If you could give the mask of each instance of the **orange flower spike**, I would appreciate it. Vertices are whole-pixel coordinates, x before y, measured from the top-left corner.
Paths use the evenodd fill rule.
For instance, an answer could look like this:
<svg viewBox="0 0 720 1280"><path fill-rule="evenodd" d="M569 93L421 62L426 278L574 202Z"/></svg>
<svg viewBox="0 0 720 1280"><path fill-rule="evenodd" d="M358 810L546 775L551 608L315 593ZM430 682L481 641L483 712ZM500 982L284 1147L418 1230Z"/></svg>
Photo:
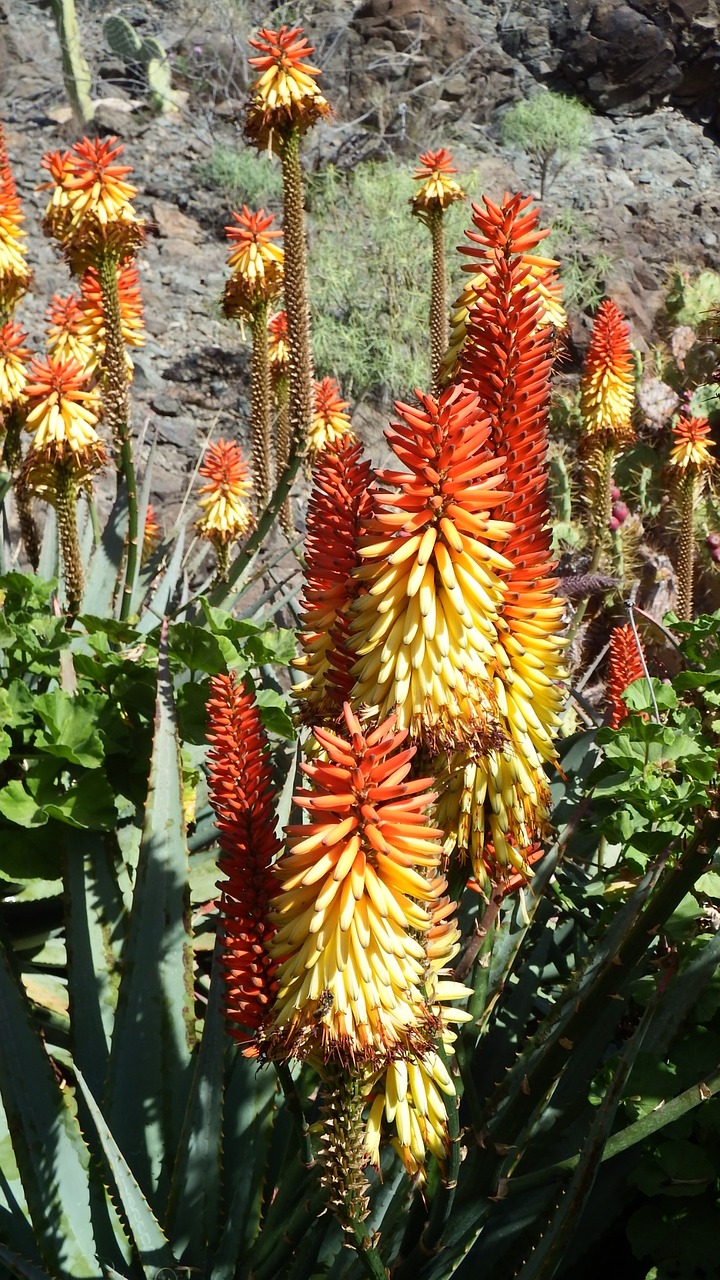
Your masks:
<svg viewBox="0 0 720 1280"><path fill-rule="evenodd" d="M199 504L204 512L196 526L200 534L219 546L226 546L242 537L251 528L252 518L246 499L253 488L240 446L233 442L221 439L209 445L202 465L199 469L199 475L208 481L199 490Z"/></svg>
<svg viewBox="0 0 720 1280"><path fill-rule="evenodd" d="M144 311L137 267L132 261L118 267L117 278L118 298L120 313L122 339L126 346L140 347L145 343ZM105 344L105 318L102 289L97 270L91 266L83 273L80 284L82 310L89 340L102 351Z"/></svg>
<svg viewBox="0 0 720 1280"><path fill-rule="evenodd" d="M353 574L359 563L358 539L372 510L370 462L363 458L363 446L347 432L320 453L313 469L313 488L308 507L304 581L301 603L299 638L304 654L292 663L305 677L293 690L301 702L303 719L308 723L334 723L342 715L342 703L348 699L355 680L351 669L355 659L349 640L349 608L359 588Z"/></svg>
<svg viewBox="0 0 720 1280"><path fill-rule="evenodd" d="M581 384L581 409L585 432L589 440L605 444L626 444L634 435L631 421L635 398L633 362L629 327L617 305L611 299L604 299L596 313Z"/></svg>
<svg viewBox="0 0 720 1280"><path fill-rule="evenodd" d="M329 107L316 82L316 78L321 72L306 60L315 50L309 45L302 29L284 26L277 30L264 27L250 43L261 55L249 59L251 65L261 73L251 88L252 102L248 120L248 131L253 137L269 128L285 129L295 127L305 130L321 116L329 114Z"/></svg>
<svg viewBox="0 0 720 1280"><path fill-rule="evenodd" d="M76 293L65 296L53 295L45 316L49 322L46 329L48 352L62 360L73 358L81 365L89 376L96 368L100 357L95 344L93 330L88 324L84 309Z"/></svg>
<svg viewBox="0 0 720 1280"><path fill-rule="evenodd" d="M152 504L148 504L146 509L141 556L141 562L144 566L157 549L161 540L161 531L156 511Z"/></svg>
<svg viewBox="0 0 720 1280"><path fill-rule="evenodd" d="M465 198L465 193L459 183L450 176L457 173L452 154L444 147L434 152L429 150L420 156L420 166L413 175L414 180L422 184L410 202L416 215L422 216L434 209L445 210L451 203Z"/></svg>
<svg viewBox="0 0 720 1280"><path fill-rule="evenodd" d="M241 213L233 212L232 216L238 225L224 228L232 246L228 254L228 265L234 274L242 276L252 288L268 276L273 280L281 270L283 261L283 250L274 241L282 238L282 230L273 227L274 216L261 209L254 214L245 204Z"/></svg>
<svg viewBox="0 0 720 1280"><path fill-rule="evenodd" d="M0 327L0 413L23 401L28 376L27 363L31 353L24 343L28 336L17 322L8 321Z"/></svg>
<svg viewBox="0 0 720 1280"><path fill-rule="evenodd" d="M635 680L642 678L645 674L643 663L644 649L640 640L640 650L633 629L629 624L614 628L611 632L606 687L606 697L608 708L608 726L616 730L630 714L622 695Z"/></svg>
<svg viewBox="0 0 720 1280"><path fill-rule="evenodd" d="M314 409L311 428L308 438L308 449L311 456L323 450L328 444L336 442L341 436L352 432L349 414L345 412L349 407L349 402L343 399L337 381L329 376L313 382L314 396Z"/></svg>
<svg viewBox="0 0 720 1280"><path fill-rule="evenodd" d="M273 868L281 887L273 915L279 929L270 949L280 962L274 1022L282 1056L314 1055L347 1065L377 1061L397 1052L427 1048L436 1020L428 1007L425 990L426 950L435 905L445 890L445 881L437 875L440 860L439 831L430 825L425 813L433 798L428 779L408 779L415 750L406 746L407 733L395 731L391 718L366 736L348 704L344 704L345 736L317 728L314 733L326 759L319 763L302 765L311 787L294 798L310 821L288 828L287 851Z"/></svg>
<svg viewBox="0 0 720 1280"><path fill-rule="evenodd" d="M26 263L27 250L24 241L27 234L21 229L24 219L6 149L3 128L0 122L0 321L9 317L17 302L29 286L31 274Z"/></svg>
<svg viewBox="0 0 720 1280"><path fill-rule="evenodd" d="M495 511L510 495L504 489L503 456L489 453L490 422L473 390L461 384L444 390L438 400L418 392L419 407L395 404L401 418L385 435L396 456L409 470L380 472L377 480L388 488L376 493L376 511L359 546L363 564L356 574L366 593L357 598L352 625L353 647L358 656L353 702L367 703L380 718L396 710L399 726L424 739L433 750L472 746L483 751L502 744L491 672L496 666L494 646L505 595L501 577L512 565L495 547L506 542L513 524L495 517Z"/></svg>
<svg viewBox="0 0 720 1280"><path fill-rule="evenodd" d="M715 461L708 450L713 444L710 425L707 418L695 416L680 416L673 425L673 445L668 460L670 465L688 474L693 472L698 474L710 470L714 465Z"/></svg>
<svg viewBox="0 0 720 1280"><path fill-rule="evenodd" d="M53 188L44 219L44 230L62 244L72 272L79 275L92 265L97 265L102 255L108 253L121 262L135 254L144 237L144 226L130 202L137 189L124 180L132 168L116 163L124 148L115 137L91 140L84 138L67 153L50 153L43 158L42 164L53 180L43 186Z"/></svg>
<svg viewBox="0 0 720 1280"><path fill-rule="evenodd" d="M63 185L67 194L69 221L75 228L87 217L96 218L99 223L106 225L125 215L138 189L124 180L132 170L132 166L116 163L124 148L116 137L93 140L84 138L73 146L70 161L65 172Z"/></svg>
<svg viewBox="0 0 720 1280"><path fill-rule="evenodd" d="M269 919L269 902L277 887L270 866L280 846L275 834L274 797L271 761L267 739L253 695L232 674L213 677L208 705L208 740L212 744L208 757L210 803L215 813L221 852L218 869L225 878L221 883L220 924L221 955L226 977L226 1015L231 1035L242 1045L245 1056L258 1056L257 1033L267 1026L277 986L275 975L277 964L266 949L276 929Z"/></svg>
<svg viewBox="0 0 720 1280"><path fill-rule="evenodd" d="M86 370L73 358L63 360L51 354L45 362L33 357L25 390L28 407L25 427L35 434L29 450L34 463L42 460L51 465L68 461L76 471L92 469L104 460L104 450L95 429L101 414L101 404L98 392L88 387Z"/></svg>

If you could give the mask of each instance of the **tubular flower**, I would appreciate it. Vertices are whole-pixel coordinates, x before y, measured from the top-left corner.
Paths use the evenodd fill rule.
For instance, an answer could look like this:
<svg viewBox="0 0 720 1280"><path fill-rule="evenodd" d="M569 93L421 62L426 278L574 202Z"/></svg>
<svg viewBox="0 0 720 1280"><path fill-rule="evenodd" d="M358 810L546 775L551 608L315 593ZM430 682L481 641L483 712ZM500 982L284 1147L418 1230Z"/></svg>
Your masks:
<svg viewBox="0 0 720 1280"><path fill-rule="evenodd" d="M138 218L131 202L138 190L125 180L132 167L117 163L124 148L115 137L91 140L85 137L66 153L50 153L43 158L42 165L50 174L52 181L44 185L53 190L46 211L44 225L46 233L58 239L65 249L72 270L79 275L104 252L109 252L122 261L134 255L144 236L144 224Z"/></svg>
<svg viewBox="0 0 720 1280"><path fill-rule="evenodd" d="M390 447L409 470L379 472L379 482L392 487L376 495L376 513L359 545L363 563L356 576L367 592L356 599L351 641L358 657L353 702L366 704L381 718L396 709L399 727L426 741L431 750L473 747L483 752L502 743L494 685L497 631L505 593L501 576L513 567L494 547L505 544L513 526L488 514L510 495L502 490L504 457L489 455L490 422L474 392L461 384L443 391L438 400L418 392L419 408L397 403L401 419L386 434Z"/></svg>
<svg viewBox="0 0 720 1280"><path fill-rule="evenodd" d="M313 380L314 400L313 414L308 440L308 450L311 456L316 454L348 433L352 434L350 418L346 411L350 403L342 399L340 389L336 380L330 377L324 377L321 381Z"/></svg>
<svg viewBox="0 0 720 1280"><path fill-rule="evenodd" d="M609 299L605 299L600 305L595 316L590 344L587 352L581 386L581 409L585 433L589 443L607 445L627 443L634 436L631 421L634 403L634 379L629 327L617 305Z"/></svg>
<svg viewBox="0 0 720 1280"><path fill-rule="evenodd" d="M471 850L476 878L483 877L484 844L491 846L501 880L509 864L520 870L527 866L525 854L545 831L549 795L542 763L555 759L554 737L562 707L563 643L560 634L565 603L555 596L548 525L546 457L552 347L550 328L537 326L541 305L536 286L527 282L529 267L544 265L546 283L554 284L553 264L534 256L534 249L547 232L537 229L538 211L526 212L530 200L506 196L502 208L485 199L485 210L474 205L472 241L463 251L480 263L488 281L469 317L469 340L462 357L464 376L476 388L483 411L491 415L493 450L507 455L506 472L507 496L501 513L513 523L513 531L504 551L508 568L501 576L506 597L495 643L496 673L494 687L504 739L483 761L472 755L450 761L450 772L464 772L462 787L448 788L447 805L458 795L457 823L448 819L451 843L455 829L460 848Z"/></svg>
<svg viewBox="0 0 720 1280"><path fill-rule="evenodd" d="M30 351L23 345L27 338L26 334L17 322L8 321L0 327L0 413L23 401L28 374L26 363L30 357Z"/></svg>
<svg viewBox="0 0 720 1280"><path fill-rule="evenodd" d="M61 463L68 464L74 472L86 474L101 465L104 460L104 450L95 428L101 413L99 392L88 388L86 372L79 363L71 358L64 360L52 355L45 362L33 357L25 390L28 409L25 425L27 431L34 432L27 461L33 468L45 464L51 467Z"/></svg>
<svg viewBox="0 0 720 1280"><path fill-rule="evenodd" d="M517 289L528 287L532 295L536 294L541 305L537 317L537 328L550 327L558 334L568 329L568 319L562 303L562 283L551 274L557 264L551 259L536 259L529 267L527 274L517 285ZM453 306L450 323L450 341L441 365L440 378L442 384L449 382L458 374L462 355L467 339L469 314L477 305L487 282L487 277L483 271L471 277Z"/></svg>
<svg viewBox="0 0 720 1280"><path fill-rule="evenodd" d="M140 347L145 343L144 312L137 267L134 263L128 262L118 268L117 281L121 335L125 346ZM101 355L104 350L106 341L106 325L101 282L97 270L90 266L83 274L80 284L82 300L81 305L88 338ZM132 370L132 364L126 352L126 360Z"/></svg>
<svg viewBox="0 0 720 1280"><path fill-rule="evenodd" d="M221 883L220 922L221 955L226 975L226 1015L232 1036L239 1041L246 1056L257 1056L256 1033L267 1026L277 987L275 975L277 964L267 949L275 929L269 918L269 904L277 884L269 867L280 846L275 834L272 769L267 739L253 695L230 674L215 676L211 682L211 694L208 704L208 740L212 745L208 757L210 802L215 813L221 852L218 869L225 878Z"/></svg>
<svg viewBox="0 0 720 1280"><path fill-rule="evenodd" d="M635 680L645 677L643 664L644 651L641 640L636 640L632 627L628 624L613 628L611 633L606 686L606 699L608 707L608 726L616 730L630 714L622 695Z"/></svg>
<svg viewBox="0 0 720 1280"><path fill-rule="evenodd" d="M289 365L289 353L287 319L286 311L280 311L269 317L268 322L268 354L271 376L277 377L288 372Z"/></svg>
<svg viewBox="0 0 720 1280"><path fill-rule="evenodd" d="M451 175L457 173L452 154L445 147L435 151L428 151L420 156L420 166L413 175L414 180L422 183L410 201L413 213L424 219L434 210L444 211L450 204L465 198L465 193L459 183L453 179Z"/></svg>
<svg viewBox="0 0 720 1280"><path fill-rule="evenodd" d="M358 538L372 510L370 462L362 457L363 446L347 433L323 449L317 460L313 474L314 485L308 508L305 554L306 563L299 632L299 640L304 652L293 664L305 677L294 689L294 693L302 702L302 718L308 723L333 723L341 717L343 702L349 698L354 679L351 669L355 659L348 640L349 607L357 592L357 583L352 574L359 563Z"/></svg>
<svg viewBox="0 0 720 1280"><path fill-rule="evenodd" d="M27 250L24 242L26 234L22 229L23 217L6 149L3 128L0 122L0 321L9 318L17 302L29 286L31 275L26 263Z"/></svg>
<svg viewBox="0 0 720 1280"><path fill-rule="evenodd" d="M309 823L288 829L288 851L273 868L283 890L275 900L274 919L279 927L270 949L280 962L275 1017L276 1035L283 1056L313 1055L345 1065L376 1062L409 1053L428 1052L437 1022L425 990L429 940L437 904L445 891L445 881L437 875L440 859L439 831L429 825L426 811L433 798L426 779L408 779L415 748L405 746L407 732L395 732L391 718L365 737L356 716L345 703L348 739L316 727L315 737L326 759L302 766L312 786L294 799L309 814Z"/></svg>
<svg viewBox="0 0 720 1280"><path fill-rule="evenodd" d="M252 523L252 517L246 499L253 488L240 446L233 442L221 439L209 445L199 473L208 482L200 488L198 502L204 513L196 525L200 534L218 546L227 546L247 533Z"/></svg>
<svg viewBox="0 0 720 1280"><path fill-rule="evenodd" d="M99 356L85 312L76 294L72 293L64 297L53 295L46 314L49 323L46 330L47 336L47 345L49 353L61 360L72 358L82 366L89 377L97 367Z"/></svg>
<svg viewBox="0 0 720 1280"><path fill-rule="evenodd" d="M285 134L294 129L304 132L320 118L330 114L330 109L316 82L316 78L321 72L306 61L313 53L313 47L309 45L302 29L284 26L277 30L262 27L257 38L249 42L261 55L248 60L261 74L251 87L251 102L246 125L246 133L262 147L272 138L273 131Z"/></svg>
<svg viewBox="0 0 720 1280"><path fill-rule="evenodd" d="M232 275L225 287L223 298L223 309L226 316L236 319L253 318L256 312L277 297L281 290L284 276L284 249L273 241L282 237L282 231L272 227L273 216L262 210L254 214L244 205L242 214L232 213L239 226L226 228L228 239L236 243L227 256Z"/></svg>
<svg viewBox="0 0 720 1280"><path fill-rule="evenodd" d="M680 416L673 425L673 445L668 460L670 465L688 474L694 472L698 474L710 470L715 463L708 449L713 444L710 425L706 417Z"/></svg>

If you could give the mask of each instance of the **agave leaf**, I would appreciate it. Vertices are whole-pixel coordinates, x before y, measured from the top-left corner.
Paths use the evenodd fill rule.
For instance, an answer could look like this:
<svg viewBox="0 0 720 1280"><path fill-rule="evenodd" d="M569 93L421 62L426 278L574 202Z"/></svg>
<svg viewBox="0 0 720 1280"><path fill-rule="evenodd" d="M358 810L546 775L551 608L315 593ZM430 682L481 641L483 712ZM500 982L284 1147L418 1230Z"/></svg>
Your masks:
<svg viewBox="0 0 720 1280"><path fill-rule="evenodd" d="M158 1267L173 1267L173 1258L168 1241L140 1189L101 1112L79 1068L75 1066L74 1071L80 1091L89 1112L103 1151L117 1193L121 1215L125 1220L141 1263L146 1280L155 1280Z"/></svg>
<svg viewBox="0 0 720 1280"><path fill-rule="evenodd" d="M112 603L118 593L119 577L124 559L128 525L128 508L126 487L121 484L99 544L95 548L89 562L83 599L83 612L101 617L112 617Z"/></svg>
<svg viewBox="0 0 720 1280"><path fill-rule="evenodd" d="M123 954L123 966L110 1059L107 1115L111 1130L120 1136L124 1154L151 1204L165 1203L173 1160L182 1128L191 1072L191 1053L194 1040L193 994L189 915L188 862L182 801L182 781L179 748L167 649L167 627L164 623L160 642L155 728L148 794L128 934Z"/></svg>
<svg viewBox="0 0 720 1280"><path fill-rule="evenodd" d="M170 1189L166 1225L178 1261L204 1270L206 1248L214 1249L218 1229L221 1183L221 1132L224 1083L225 1035L223 1019L223 975L219 954L219 945L216 941L202 1040L197 1053L193 1082Z"/></svg>
<svg viewBox="0 0 720 1280"><path fill-rule="evenodd" d="M21 1280L56 1280L39 1265L22 1257L0 1243L0 1260L10 1275Z"/></svg>
<svg viewBox="0 0 720 1280"><path fill-rule="evenodd" d="M102 837L78 830L75 836L72 850L65 857L65 884L68 907L66 919L68 953L68 980L74 1060L84 1074L94 1095L101 1096L107 1074L109 1053L117 1001L124 920L123 901L118 885L118 878L107 843Z"/></svg>
<svg viewBox="0 0 720 1280"><path fill-rule="evenodd" d="M4 1030L0 1039L0 1092L13 1142L14 1151L38 1245L48 1268L63 1280L100 1277L102 1271L96 1254L90 1205L89 1155L66 1095L60 1089L40 1037L33 1024L27 1001L11 968L6 949L0 945L0 1024Z"/></svg>
<svg viewBox="0 0 720 1280"><path fill-rule="evenodd" d="M156 628L163 618L177 589L181 578L185 536L185 530L180 529L167 567L160 575L154 592L139 620L137 627L139 634L147 634Z"/></svg>

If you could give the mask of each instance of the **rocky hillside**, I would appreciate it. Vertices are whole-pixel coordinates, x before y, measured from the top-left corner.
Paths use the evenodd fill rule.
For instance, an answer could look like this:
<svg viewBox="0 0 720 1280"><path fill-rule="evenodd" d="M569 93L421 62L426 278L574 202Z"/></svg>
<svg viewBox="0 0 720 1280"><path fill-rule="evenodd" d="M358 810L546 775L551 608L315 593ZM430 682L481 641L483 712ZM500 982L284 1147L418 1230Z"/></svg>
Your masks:
<svg viewBox="0 0 720 1280"><path fill-rule="evenodd" d="M165 0L78 0L86 56L93 72L97 132L121 136L142 194L137 204L153 224L141 261L149 340L137 360L135 409L137 430L160 429L157 494L171 512L197 456L198 443L209 427L244 436L247 360L239 335L219 318L217 302L224 276L223 227L230 211L221 192L202 183L199 176L219 147L240 147L248 35L259 22L292 21L300 10L337 113L312 139L308 163L352 169L362 160L392 158L410 161L427 145L449 145L462 168L476 169L480 188L496 199L505 189L533 190L537 176L525 155L502 146L503 110L543 85L579 96L594 109L592 142L581 159L563 169L547 193L545 215L576 227L586 255L606 254L604 286L628 314L638 346L650 343L670 264L720 269L720 11L715 0L367 0L354 8L344 0L312 0L301 5L220 0L211 5ZM0 106L12 161L28 216L35 283L19 314L34 343L42 343L44 310L50 293L69 291L64 267L38 227L45 194L37 190L42 152L68 145L76 136L64 92L56 33L49 10L35 0L0 0ZM179 113L157 116L150 113L142 86L103 39L103 19L119 11L142 33L156 35L171 53L181 100ZM588 317L574 316L575 356L581 355ZM360 415L373 444L381 421L366 405Z"/></svg>

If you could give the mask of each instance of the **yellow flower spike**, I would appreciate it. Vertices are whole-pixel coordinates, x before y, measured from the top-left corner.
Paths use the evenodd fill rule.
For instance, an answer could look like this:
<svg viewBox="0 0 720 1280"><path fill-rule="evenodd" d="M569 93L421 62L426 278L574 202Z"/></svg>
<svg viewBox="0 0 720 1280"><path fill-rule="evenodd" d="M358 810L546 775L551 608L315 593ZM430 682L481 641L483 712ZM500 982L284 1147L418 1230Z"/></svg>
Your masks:
<svg viewBox="0 0 720 1280"><path fill-rule="evenodd" d="M378 479L391 488L377 493L377 511L359 545L363 564L356 574L365 593L358 597L351 629L353 647L358 657L353 702L366 704L380 718L396 710L399 725L434 747L451 750L472 745L481 751L502 744L493 680L496 664L494 645L505 596L500 575L512 566L495 547L506 542L513 524L495 519L491 513L508 495L501 488L503 458L490 456L487 446L491 428L473 392L461 385L445 390L438 400L418 393L419 407L397 404L402 419L387 432L387 440L408 472L384 471Z"/></svg>
<svg viewBox="0 0 720 1280"><path fill-rule="evenodd" d="M330 377L325 377L321 381L313 380L314 404L311 426L308 438L308 451L311 458L321 451L328 445L336 442L348 433L354 440L349 415L345 412L349 407L349 402L343 399L337 381Z"/></svg>
<svg viewBox="0 0 720 1280"><path fill-rule="evenodd" d="M75 473L84 475L102 465L105 458L103 446L95 429L101 414L101 404L98 391L88 388L86 372L78 362L71 359L63 360L51 355L46 362L35 358L31 362L29 376L24 392L27 401L26 430L34 433L27 460L27 467L67 464Z"/></svg>
<svg viewBox="0 0 720 1280"><path fill-rule="evenodd" d="M98 350L92 331L77 295L71 294L64 297L53 295L46 314L49 323L46 330L48 353L61 360L72 358L80 364L89 377L97 367L102 349Z"/></svg>
<svg viewBox="0 0 720 1280"><path fill-rule="evenodd" d="M609 299L605 299L600 305L595 316L581 384L581 409L585 434L589 444L610 445L622 445L628 443L634 434L631 421L635 397L633 367L629 328L619 308Z"/></svg>
<svg viewBox="0 0 720 1280"><path fill-rule="evenodd" d="M208 482L199 489L198 505L203 509L203 514L196 524L197 531L217 547L226 547L245 535L252 526L252 518L246 499L251 492L252 486L240 447L234 442L221 440L209 445L199 474Z"/></svg>

